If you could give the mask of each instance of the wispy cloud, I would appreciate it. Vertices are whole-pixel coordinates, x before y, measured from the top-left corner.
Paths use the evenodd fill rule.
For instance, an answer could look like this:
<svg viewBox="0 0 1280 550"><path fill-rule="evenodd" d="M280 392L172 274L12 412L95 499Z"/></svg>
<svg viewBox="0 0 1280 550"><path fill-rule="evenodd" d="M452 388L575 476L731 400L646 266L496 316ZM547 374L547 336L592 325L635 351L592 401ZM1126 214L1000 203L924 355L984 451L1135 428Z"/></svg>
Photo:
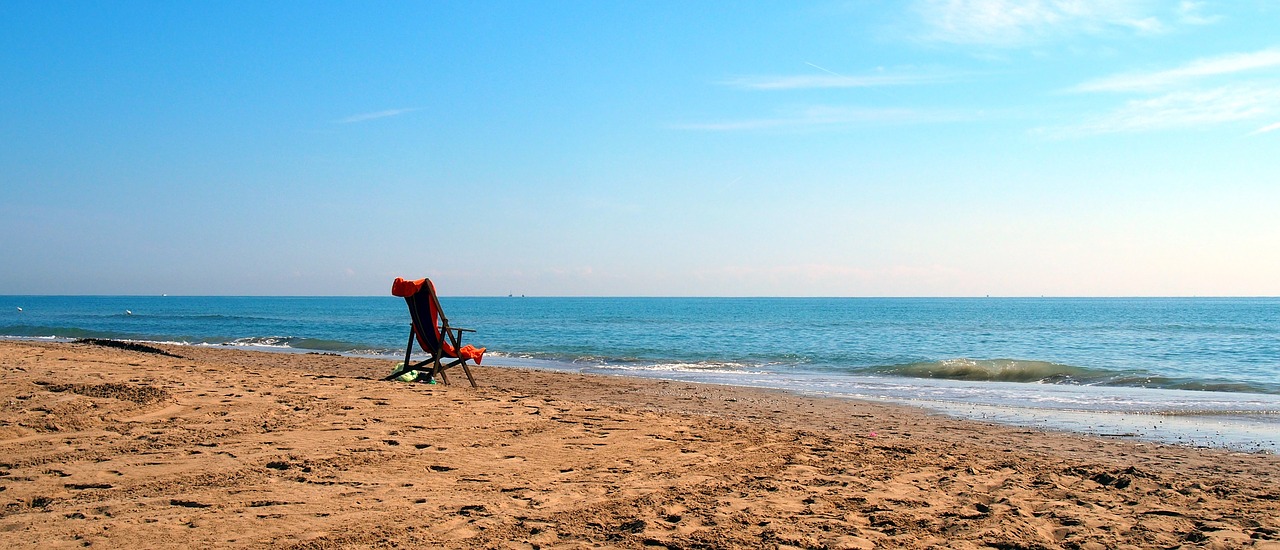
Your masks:
<svg viewBox="0 0 1280 550"><path fill-rule="evenodd" d="M850 107L812 106L773 117L710 122L678 124L671 126L676 129L710 131L741 131L771 129L809 129L843 127L871 124L908 124L942 122L950 122L973 119L975 115L956 112L938 111L926 111L911 109L874 109Z"/></svg>
<svg viewBox="0 0 1280 550"><path fill-rule="evenodd" d="M1215 23L1221 20L1221 16L1215 15L1207 15L1201 12L1205 2L1200 2L1187 0L1183 0L1179 5L1177 9L1178 21L1191 25L1205 25Z"/></svg>
<svg viewBox="0 0 1280 550"><path fill-rule="evenodd" d="M1233 53L1196 59L1171 69L1117 74L1081 83L1067 91L1082 93L1114 92L1148 96L1130 100L1108 113L1094 116L1077 125L1042 131L1047 134L1063 136L1145 131L1206 126L1255 119L1280 114L1280 81L1276 78L1280 71L1280 47L1250 52ZM1273 125L1256 130L1253 134L1264 133L1277 129Z"/></svg>
<svg viewBox="0 0 1280 550"><path fill-rule="evenodd" d="M766 76L743 77L725 81L722 83L733 87L758 90L787 90L837 88L855 88L927 84L952 81L957 79L960 75L937 72L930 73L926 72L911 73L907 72L883 72L874 74L848 76L835 73L814 65L814 67L829 73L818 75Z"/></svg>
<svg viewBox="0 0 1280 550"><path fill-rule="evenodd" d="M1266 116L1280 114L1280 87L1245 85L1233 85L1206 90L1173 92L1150 98L1129 101L1113 112L1091 118L1081 124L1062 128L1041 130L1044 134L1060 137L1194 127L1254 119ZM1276 130L1280 125L1271 125L1254 133Z"/></svg>
<svg viewBox="0 0 1280 550"><path fill-rule="evenodd" d="M1072 91L1083 92L1127 92L1159 90L1194 80L1206 77L1231 74L1280 67L1280 48L1273 48L1254 52L1229 54L1195 60L1183 66L1161 71L1141 72L1115 75L1083 83L1073 88Z"/></svg>
<svg viewBox="0 0 1280 550"><path fill-rule="evenodd" d="M953 43L1008 47L1022 46L1055 37L1082 34L1094 34L1119 29L1142 34L1162 33L1168 30L1168 25L1152 12L1148 2L1137 0L918 0L916 9L927 28L923 37L929 40Z"/></svg>
<svg viewBox="0 0 1280 550"><path fill-rule="evenodd" d="M1255 135L1272 132L1273 131L1280 130L1280 122L1276 122L1278 123L1271 124L1258 129L1250 133L1250 135Z"/></svg>
<svg viewBox="0 0 1280 550"><path fill-rule="evenodd" d="M397 116L416 111L420 109L414 108L404 108L400 109L391 109L382 111L360 114L347 117L336 121L336 122L345 124L362 122L366 121Z"/></svg>

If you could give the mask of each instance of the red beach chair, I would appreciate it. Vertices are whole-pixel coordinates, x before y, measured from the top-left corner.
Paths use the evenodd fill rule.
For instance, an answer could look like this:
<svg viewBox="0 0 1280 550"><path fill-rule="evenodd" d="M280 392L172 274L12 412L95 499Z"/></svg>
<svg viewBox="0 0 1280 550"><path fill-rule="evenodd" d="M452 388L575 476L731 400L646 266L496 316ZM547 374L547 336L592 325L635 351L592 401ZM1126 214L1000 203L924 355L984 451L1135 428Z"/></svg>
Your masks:
<svg viewBox="0 0 1280 550"><path fill-rule="evenodd" d="M473 388L477 386L466 362L471 361L480 364L486 348L476 348L471 345L461 346L462 332L476 332L470 329L451 327L441 308L432 282L426 278L413 281L396 278L393 283L391 294L405 298L412 318L411 328L403 366L384 379L392 380L409 371L420 370L426 365L431 364L426 380L433 380L437 375L448 385L447 369L461 365ZM430 357L415 364L409 361L415 337L422 350L428 353Z"/></svg>

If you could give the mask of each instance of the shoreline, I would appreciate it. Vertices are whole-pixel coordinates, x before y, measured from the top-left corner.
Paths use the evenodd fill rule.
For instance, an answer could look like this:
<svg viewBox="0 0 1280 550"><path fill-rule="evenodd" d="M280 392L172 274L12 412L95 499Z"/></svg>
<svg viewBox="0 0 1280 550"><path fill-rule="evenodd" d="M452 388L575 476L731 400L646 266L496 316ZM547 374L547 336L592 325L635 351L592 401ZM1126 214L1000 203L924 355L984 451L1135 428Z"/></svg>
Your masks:
<svg viewBox="0 0 1280 550"><path fill-rule="evenodd" d="M796 395L783 391L498 367L473 367L481 388L381 382L390 360L159 345L179 358L79 344L0 341L0 504L0 547L100 545L334 548L397 544L452 548L690 547L925 547L1090 548L1200 546L1280 548L1280 457L1111 439L956 419L900 405Z"/></svg>
<svg viewBox="0 0 1280 550"><path fill-rule="evenodd" d="M639 370L615 373L608 369L586 367L579 370L592 374L784 391L819 399L842 399L902 406L957 418L1005 425L1086 435L1119 435L1146 442L1275 454L1280 450L1280 395L1107 386L1086 386L910 378L896 379L870 379L847 376L834 377L811 374L785 376L774 373L762 380L675 372L650 372ZM964 392L983 393L989 395L968 401L958 395ZM1113 408L1097 404L1120 399L1130 402ZM949 392L947 397L928 396L931 392ZM988 397L995 392L1003 395L997 399ZM1058 399L1057 404L1043 404Z"/></svg>
<svg viewBox="0 0 1280 550"><path fill-rule="evenodd" d="M659 370L536 359L495 354L489 358L491 366L633 378L639 380L663 380L791 392L802 396L895 404L958 418L998 423L1008 426L1127 438L1137 441L1280 454L1280 396L1273 394L1078 384L1044 384L903 377L872 377L805 372L797 373L667 369ZM216 349L292 355L332 354L355 359L398 360L401 355L326 351L265 344L208 344L145 340L122 340L139 343L203 349ZM0 337L0 341L71 343L81 339Z"/></svg>

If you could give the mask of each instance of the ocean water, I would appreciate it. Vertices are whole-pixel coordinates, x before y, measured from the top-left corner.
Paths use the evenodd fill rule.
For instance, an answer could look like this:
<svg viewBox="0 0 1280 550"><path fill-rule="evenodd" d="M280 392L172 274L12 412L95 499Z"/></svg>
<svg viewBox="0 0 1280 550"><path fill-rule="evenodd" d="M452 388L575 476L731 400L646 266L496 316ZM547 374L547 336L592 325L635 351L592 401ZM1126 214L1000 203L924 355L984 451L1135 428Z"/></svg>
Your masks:
<svg viewBox="0 0 1280 550"><path fill-rule="evenodd" d="M897 402L971 418L1120 437L1268 452L1280 450L1280 298L1063 299L737 298L441 298L453 324L479 330L467 342L489 347L486 364L518 366L785 389L809 394ZM280 297L0 296L0 337L64 339L90 337L290 351L319 351L392 358L403 353L410 321L403 300L392 297Z"/></svg>

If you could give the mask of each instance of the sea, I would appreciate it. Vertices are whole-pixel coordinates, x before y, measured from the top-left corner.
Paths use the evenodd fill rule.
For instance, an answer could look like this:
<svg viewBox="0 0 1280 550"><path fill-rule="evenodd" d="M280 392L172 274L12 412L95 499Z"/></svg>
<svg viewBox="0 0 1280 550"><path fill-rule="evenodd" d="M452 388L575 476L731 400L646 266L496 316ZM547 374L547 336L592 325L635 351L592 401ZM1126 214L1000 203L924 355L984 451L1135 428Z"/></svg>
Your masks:
<svg viewBox="0 0 1280 550"><path fill-rule="evenodd" d="M963 418L1138 441L1226 448L1242 452L1280 452L1280 298L689 298L513 297L441 297L442 306L454 326L476 329L464 341L488 348L484 364L779 389L809 395L905 404ZM93 338L253 349L288 353L325 352L393 360L403 356L410 328L405 301L390 297L0 296L0 338L50 340Z"/></svg>

